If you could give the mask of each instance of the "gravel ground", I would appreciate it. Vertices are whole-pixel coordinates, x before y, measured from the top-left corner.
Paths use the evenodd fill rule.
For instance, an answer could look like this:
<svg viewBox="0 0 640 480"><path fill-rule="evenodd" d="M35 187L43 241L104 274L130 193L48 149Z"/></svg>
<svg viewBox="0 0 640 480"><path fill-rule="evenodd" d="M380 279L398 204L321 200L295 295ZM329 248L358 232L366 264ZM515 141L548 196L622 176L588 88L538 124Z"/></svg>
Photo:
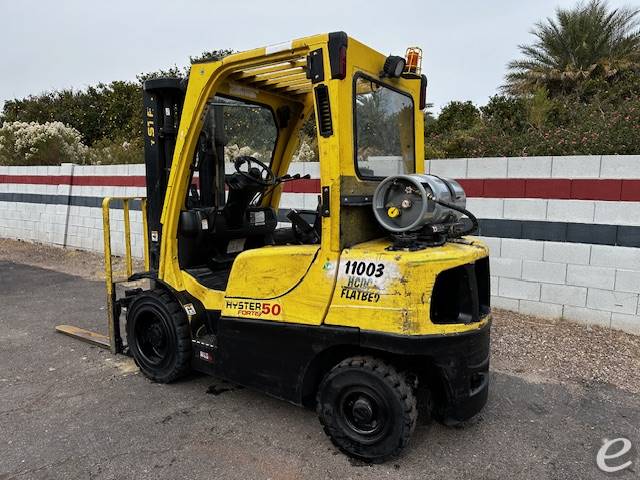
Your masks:
<svg viewBox="0 0 640 480"><path fill-rule="evenodd" d="M104 280L104 262L101 254L79 250L61 248L35 243L0 238L0 259L57 271L91 280ZM112 264L114 272L124 271L125 263L123 257L113 257ZM143 262L134 259L134 272L143 269Z"/></svg>
<svg viewBox="0 0 640 480"><path fill-rule="evenodd" d="M640 393L640 337L622 332L596 327L588 327L563 320L551 320L528 316L512 312L495 309L492 333L492 368L502 372L528 376L534 380L538 377L562 382L566 381L585 384L598 383L610 384L633 393ZM0 239L0 259L54 270L92 280L104 280L103 259L101 255L78 250L66 249L19 241ZM123 259L115 257L114 270L123 269ZM136 268L142 268L141 262L137 262Z"/></svg>

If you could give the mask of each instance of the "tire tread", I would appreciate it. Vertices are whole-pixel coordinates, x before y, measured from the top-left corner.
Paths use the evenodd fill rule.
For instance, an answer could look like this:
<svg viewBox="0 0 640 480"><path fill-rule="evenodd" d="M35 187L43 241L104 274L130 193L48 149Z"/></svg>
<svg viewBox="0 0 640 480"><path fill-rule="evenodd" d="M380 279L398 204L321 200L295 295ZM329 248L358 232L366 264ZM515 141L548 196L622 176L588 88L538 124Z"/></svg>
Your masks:
<svg viewBox="0 0 640 480"><path fill-rule="evenodd" d="M395 367L380 359L370 356L356 356L345 359L332 368L325 376L318 389L316 399L317 413L324 431L338 449L347 455L356 457L362 460L374 463L381 463L399 454L406 446L416 425L418 413L416 398L413 391L402 374L397 371ZM370 371L385 381L396 393L402 404L402 408L405 414L402 420L404 424L403 433L392 451L383 456L374 458L366 458L353 453L344 447L348 437L341 433L340 429L334 427L325 417L321 402L321 393L331 375L343 369L361 368Z"/></svg>

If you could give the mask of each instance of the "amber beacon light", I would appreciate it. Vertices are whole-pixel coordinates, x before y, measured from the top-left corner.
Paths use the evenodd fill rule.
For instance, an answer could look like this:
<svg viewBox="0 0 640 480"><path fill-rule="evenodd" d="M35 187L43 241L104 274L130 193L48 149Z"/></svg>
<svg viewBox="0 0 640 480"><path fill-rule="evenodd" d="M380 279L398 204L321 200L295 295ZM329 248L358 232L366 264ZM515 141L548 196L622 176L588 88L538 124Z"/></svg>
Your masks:
<svg viewBox="0 0 640 480"><path fill-rule="evenodd" d="M409 47L406 52L405 59L406 57L405 73L409 73L418 75L421 73L422 57L422 52L421 48L417 47Z"/></svg>

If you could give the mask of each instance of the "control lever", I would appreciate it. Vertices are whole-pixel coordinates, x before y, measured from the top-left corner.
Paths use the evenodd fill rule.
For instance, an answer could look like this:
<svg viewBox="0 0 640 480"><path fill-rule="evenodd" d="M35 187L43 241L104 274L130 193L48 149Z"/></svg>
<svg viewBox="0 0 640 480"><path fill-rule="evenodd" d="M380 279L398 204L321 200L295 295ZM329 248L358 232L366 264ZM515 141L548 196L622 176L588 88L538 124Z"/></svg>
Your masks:
<svg viewBox="0 0 640 480"><path fill-rule="evenodd" d="M292 209L287 213L286 217L290 220L296 230L297 229L301 234L303 241L312 243L316 243L319 241L319 237L316 231L300 214L297 210Z"/></svg>

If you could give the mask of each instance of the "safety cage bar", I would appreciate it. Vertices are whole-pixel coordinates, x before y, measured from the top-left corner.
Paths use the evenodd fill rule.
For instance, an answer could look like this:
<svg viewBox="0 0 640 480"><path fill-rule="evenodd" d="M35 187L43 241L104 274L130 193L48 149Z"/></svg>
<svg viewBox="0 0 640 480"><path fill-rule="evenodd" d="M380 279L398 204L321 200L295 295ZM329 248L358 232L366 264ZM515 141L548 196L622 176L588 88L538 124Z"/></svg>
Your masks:
<svg viewBox="0 0 640 480"><path fill-rule="evenodd" d="M140 207L142 214L144 265L144 270L148 271L150 267L149 250L148 246L147 201L146 197L105 197L102 202L104 253L105 285L106 283L108 336L70 325L56 325L56 331L109 350L113 353L121 353L123 349L119 320L120 314L120 306L116 300L116 284L128 282L133 274L133 263L131 233L131 222L130 215L132 202L140 202ZM111 210L113 201L122 202L124 230L125 264L125 272L113 272L113 261L111 234ZM120 277L124 273L124 278ZM117 276L121 278L113 278Z"/></svg>

